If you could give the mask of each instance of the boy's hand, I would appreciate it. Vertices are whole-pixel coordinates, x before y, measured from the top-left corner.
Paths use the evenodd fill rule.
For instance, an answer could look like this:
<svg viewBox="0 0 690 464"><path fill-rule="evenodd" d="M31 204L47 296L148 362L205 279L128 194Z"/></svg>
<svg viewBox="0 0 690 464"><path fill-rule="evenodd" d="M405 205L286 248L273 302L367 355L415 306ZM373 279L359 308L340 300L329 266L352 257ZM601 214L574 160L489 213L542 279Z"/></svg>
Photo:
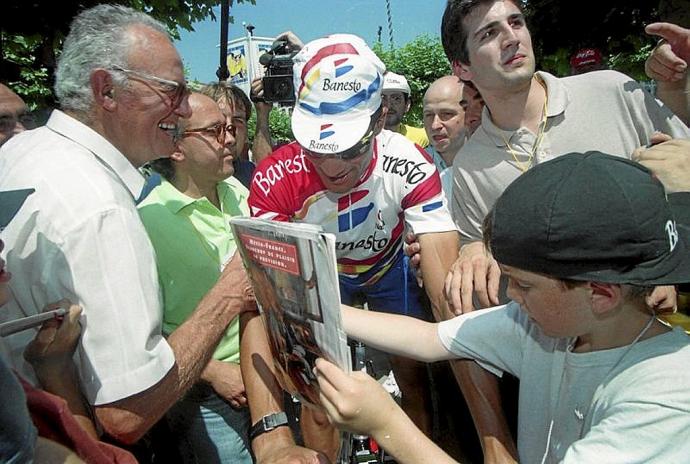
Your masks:
<svg viewBox="0 0 690 464"><path fill-rule="evenodd" d="M393 421L401 411L395 402L377 381L364 372L355 372L348 375L335 365L323 359L317 359L316 364L316 374L320 388L320 400L330 419L337 427L347 430L376 437L387 429L389 421Z"/></svg>

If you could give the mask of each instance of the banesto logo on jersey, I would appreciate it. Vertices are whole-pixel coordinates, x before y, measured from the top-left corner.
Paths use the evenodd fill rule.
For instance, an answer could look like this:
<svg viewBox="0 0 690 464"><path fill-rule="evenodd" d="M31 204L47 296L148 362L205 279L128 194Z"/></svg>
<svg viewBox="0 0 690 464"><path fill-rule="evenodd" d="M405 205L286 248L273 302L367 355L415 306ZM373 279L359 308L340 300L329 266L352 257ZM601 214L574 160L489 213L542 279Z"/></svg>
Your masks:
<svg viewBox="0 0 690 464"><path fill-rule="evenodd" d="M365 222L374 206L372 201L367 206L352 208L353 205L363 199L369 194L369 190L362 190L353 192L352 192L338 199L338 224L339 232L343 232L352 229Z"/></svg>

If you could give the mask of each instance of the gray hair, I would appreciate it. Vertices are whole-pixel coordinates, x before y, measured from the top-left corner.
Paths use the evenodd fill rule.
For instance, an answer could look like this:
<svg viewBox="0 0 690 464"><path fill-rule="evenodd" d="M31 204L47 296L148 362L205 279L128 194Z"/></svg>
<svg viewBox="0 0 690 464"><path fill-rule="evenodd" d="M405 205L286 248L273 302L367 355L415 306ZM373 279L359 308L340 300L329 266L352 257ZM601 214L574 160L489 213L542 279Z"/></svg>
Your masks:
<svg viewBox="0 0 690 464"><path fill-rule="evenodd" d="M117 65L126 68L132 38L128 31L129 26L142 25L160 32L170 37L168 30L163 24L144 13L119 5L102 4L83 11L74 18L71 25L70 32L66 38L59 58L56 72L54 89L62 108L85 114L88 113L93 103L93 97L90 81L91 72L96 68L110 69ZM126 77L120 73L113 73L113 79L117 85L125 85Z"/></svg>

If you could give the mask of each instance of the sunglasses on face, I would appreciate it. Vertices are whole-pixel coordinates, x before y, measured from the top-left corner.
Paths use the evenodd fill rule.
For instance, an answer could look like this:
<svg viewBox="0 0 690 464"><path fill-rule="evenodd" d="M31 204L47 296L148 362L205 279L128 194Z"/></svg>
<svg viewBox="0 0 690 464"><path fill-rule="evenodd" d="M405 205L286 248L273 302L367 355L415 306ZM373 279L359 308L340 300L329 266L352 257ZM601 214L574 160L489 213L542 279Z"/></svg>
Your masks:
<svg viewBox="0 0 690 464"><path fill-rule="evenodd" d="M182 132L182 136L185 136L193 134L199 134L216 137L214 138L219 144L224 145L225 143L226 133L230 133L235 138L237 128L234 124L227 125L223 123L218 123L208 127L203 128L186 130Z"/></svg>
<svg viewBox="0 0 690 464"><path fill-rule="evenodd" d="M112 70L124 73L129 78L133 77L142 80L155 83L159 86L159 90L165 95L168 107L175 109L178 108L185 96L187 96L190 92L186 82L179 82L161 78L145 73L138 71L123 68L116 65L111 68Z"/></svg>
<svg viewBox="0 0 690 464"><path fill-rule="evenodd" d="M332 157L344 160L351 160L359 157L369 152L373 141L373 131L370 131L354 146L344 151L336 153L321 153L313 152L303 147L301 148L307 156L317 159L322 159Z"/></svg>

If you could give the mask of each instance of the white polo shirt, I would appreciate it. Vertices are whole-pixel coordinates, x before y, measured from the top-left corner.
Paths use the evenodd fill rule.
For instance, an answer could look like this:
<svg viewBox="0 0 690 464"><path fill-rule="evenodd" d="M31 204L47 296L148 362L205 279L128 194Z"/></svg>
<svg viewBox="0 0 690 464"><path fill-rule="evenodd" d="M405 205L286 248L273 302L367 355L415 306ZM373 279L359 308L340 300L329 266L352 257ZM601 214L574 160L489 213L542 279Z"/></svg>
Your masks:
<svg viewBox="0 0 690 464"><path fill-rule="evenodd" d="M107 404L143 391L160 381L174 364L173 352L161 334L162 308L154 252L135 205L145 180L126 158L104 138L82 123L55 109L46 126L17 135L0 148L0 190L35 188L17 215L2 234L8 270L12 273L11 288L13 299L0 313L0 320L7 320L40 312L45 305L63 298L68 298L83 307L81 341L78 349L80 373L84 393L91 405ZM31 367L21 358L24 347L36 335L33 329L6 338L15 368L32 379Z"/></svg>

